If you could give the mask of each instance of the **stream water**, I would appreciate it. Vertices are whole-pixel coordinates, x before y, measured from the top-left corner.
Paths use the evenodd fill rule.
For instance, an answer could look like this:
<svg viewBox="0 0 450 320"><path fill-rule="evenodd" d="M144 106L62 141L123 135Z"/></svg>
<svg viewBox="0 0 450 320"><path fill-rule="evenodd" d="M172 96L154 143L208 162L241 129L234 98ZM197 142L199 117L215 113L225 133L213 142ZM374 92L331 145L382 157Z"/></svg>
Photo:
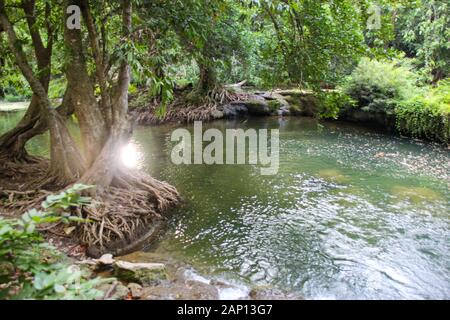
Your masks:
<svg viewBox="0 0 450 320"><path fill-rule="evenodd" d="M280 128L280 170L276 176L262 176L256 166L238 166L202 165L176 166L171 163L170 154L174 145L169 139L174 126L137 127L132 142L124 156L125 160L176 186L185 199L185 205L175 211L166 235L149 250L167 253L192 265L203 275L225 279L232 282L254 286L271 286L294 292L313 299L450 299L450 151L441 146L384 135L360 127L334 122L318 124L315 120L303 118L263 118L244 121L219 121L203 126L223 131L227 128ZM35 153L45 154L47 149L47 137L40 137L30 142L28 148ZM0 115L0 132L5 130L17 121L17 114Z"/></svg>

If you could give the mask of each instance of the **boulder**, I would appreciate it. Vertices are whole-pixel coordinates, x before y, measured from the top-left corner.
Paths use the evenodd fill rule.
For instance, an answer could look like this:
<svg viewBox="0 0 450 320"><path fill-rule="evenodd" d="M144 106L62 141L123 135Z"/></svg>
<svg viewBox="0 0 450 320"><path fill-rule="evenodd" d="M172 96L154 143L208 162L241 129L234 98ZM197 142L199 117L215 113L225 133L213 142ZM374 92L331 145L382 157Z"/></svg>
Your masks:
<svg viewBox="0 0 450 320"><path fill-rule="evenodd" d="M96 289L100 291L104 292L104 294L103 299L110 300L122 300L126 298L129 294L129 292L128 288L121 283L117 281L113 283L104 283L98 286Z"/></svg>
<svg viewBox="0 0 450 320"><path fill-rule="evenodd" d="M115 266L115 275L121 280L129 282L135 282L141 285L151 285L167 279L166 268L165 264L155 263L134 263L123 261L116 261Z"/></svg>
<svg viewBox="0 0 450 320"><path fill-rule="evenodd" d="M286 101L286 97L278 93L274 92L267 92L262 96L267 100L271 101L275 101L278 103L279 107L289 107L289 104L287 100Z"/></svg>
<svg viewBox="0 0 450 320"><path fill-rule="evenodd" d="M98 269L104 267L112 266L115 262L114 257L110 254L106 254L97 259L88 259L77 262L77 264L91 267L93 269Z"/></svg>
<svg viewBox="0 0 450 320"><path fill-rule="evenodd" d="M278 115L281 116L287 116L291 115L290 107L283 107L285 106L281 107L278 111Z"/></svg>
<svg viewBox="0 0 450 320"><path fill-rule="evenodd" d="M248 109L248 113L249 115L258 116L268 116L272 114L272 111L270 107L268 102L264 99L265 100L250 100L242 102L239 103L242 104Z"/></svg>
<svg viewBox="0 0 450 320"><path fill-rule="evenodd" d="M346 108L340 111L340 119L352 122L360 123L364 123L375 127L383 128L387 131L392 132L396 130L396 118L394 114L390 114L385 112L379 112L368 110L365 108Z"/></svg>
<svg viewBox="0 0 450 320"><path fill-rule="evenodd" d="M144 300L219 300L219 295L218 290L214 286L199 282L194 281L190 281L186 283L166 283L151 287L145 288L143 289L142 298Z"/></svg>
<svg viewBox="0 0 450 320"><path fill-rule="evenodd" d="M289 109L291 114L295 116L300 116L313 117L317 116L319 110L320 102L316 96L312 95L305 95L299 96L285 96L285 100L289 103Z"/></svg>
<svg viewBox="0 0 450 320"><path fill-rule="evenodd" d="M127 287L129 290L133 298L141 298L143 293L143 287L140 285L136 283L129 283Z"/></svg>
<svg viewBox="0 0 450 320"><path fill-rule="evenodd" d="M116 262L115 261L112 254L106 254L101 257L101 258L97 260L97 263L101 265L112 265Z"/></svg>
<svg viewBox="0 0 450 320"><path fill-rule="evenodd" d="M246 106L242 104L235 103L231 103L224 106L222 111L225 118L227 118L231 119L240 117L248 115L248 110Z"/></svg>

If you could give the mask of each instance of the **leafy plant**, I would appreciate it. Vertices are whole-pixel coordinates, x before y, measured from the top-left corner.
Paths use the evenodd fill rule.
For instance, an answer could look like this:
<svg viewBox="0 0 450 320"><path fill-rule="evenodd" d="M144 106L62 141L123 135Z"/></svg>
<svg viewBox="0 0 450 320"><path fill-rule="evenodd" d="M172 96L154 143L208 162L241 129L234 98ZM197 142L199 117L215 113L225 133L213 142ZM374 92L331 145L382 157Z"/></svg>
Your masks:
<svg viewBox="0 0 450 320"><path fill-rule="evenodd" d="M400 132L414 137L434 140L446 143L450 142L450 80L440 82L438 87L429 90L424 94L416 96L406 101L399 103L396 109L397 123L397 127Z"/></svg>
<svg viewBox="0 0 450 320"><path fill-rule="evenodd" d="M407 6L403 6L399 11L397 25L397 36L396 45L404 51L410 56L416 57L416 63L418 68L424 71L428 81L435 83L439 80L449 77L450 73L450 14L449 16L450 4L446 0L422 0L420 1L411 1Z"/></svg>
<svg viewBox="0 0 450 320"><path fill-rule="evenodd" d="M339 117L339 113L342 109L355 106L357 102L352 98L348 95L340 91L331 91L327 92L319 92L318 97L320 102L319 105L319 117L326 119L336 119Z"/></svg>
<svg viewBox="0 0 450 320"><path fill-rule="evenodd" d="M101 297L102 292L96 289L100 284L112 281L108 279L89 279L89 274L77 267L71 265L67 258L51 246L44 242L42 237L36 230L39 225L57 222L69 223L74 222L83 222L82 219L68 216L67 210L72 207L77 207L89 204L90 199L82 196L78 193L91 187L82 185L76 185L60 194L48 197L42 205L44 211L30 210L17 219L10 219L0 218L0 298L7 299L93 299Z"/></svg>
<svg viewBox="0 0 450 320"><path fill-rule="evenodd" d="M357 107L369 112L383 112L389 114L393 114L397 103L412 97L420 91L416 85L417 77L410 69L397 61L380 61L363 58L343 86L344 92L357 101Z"/></svg>

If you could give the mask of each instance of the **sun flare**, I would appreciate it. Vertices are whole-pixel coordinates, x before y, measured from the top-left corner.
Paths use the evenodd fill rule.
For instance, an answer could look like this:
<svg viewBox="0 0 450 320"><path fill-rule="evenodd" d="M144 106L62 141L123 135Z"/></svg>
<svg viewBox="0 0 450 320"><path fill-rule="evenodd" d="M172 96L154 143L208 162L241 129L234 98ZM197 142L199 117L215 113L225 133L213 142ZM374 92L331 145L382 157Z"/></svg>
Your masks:
<svg viewBox="0 0 450 320"><path fill-rule="evenodd" d="M138 168L138 167L140 163L141 155L136 144L134 142L130 142L130 143L122 148L120 156L122 164L128 168Z"/></svg>

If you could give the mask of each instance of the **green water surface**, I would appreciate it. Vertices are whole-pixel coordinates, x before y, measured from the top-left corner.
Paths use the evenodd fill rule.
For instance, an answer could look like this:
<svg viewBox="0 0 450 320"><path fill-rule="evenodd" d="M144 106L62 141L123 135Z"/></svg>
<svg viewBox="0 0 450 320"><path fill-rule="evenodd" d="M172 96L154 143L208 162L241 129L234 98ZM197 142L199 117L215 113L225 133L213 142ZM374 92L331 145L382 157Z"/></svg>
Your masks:
<svg viewBox="0 0 450 320"><path fill-rule="evenodd" d="M450 151L444 147L376 133L367 129L334 122L318 124L315 120L303 118L280 119L274 118L263 118L246 121L219 121L204 126L223 131L228 128L264 128L280 130L280 172L273 176L262 176L258 166L214 165L173 165L170 156L174 143L169 140L175 126L136 127L132 143L136 152L136 159L141 168L176 186L185 199L185 204L175 211L166 235L151 250L168 253L190 263L203 273L250 285L272 286L302 294L307 298L356 299L431 299L450 299ZM47 147L46 136L33 140L28 147L33 152L45 155ZM0 115L0 132L16 121L14 115Z"/></svg>

